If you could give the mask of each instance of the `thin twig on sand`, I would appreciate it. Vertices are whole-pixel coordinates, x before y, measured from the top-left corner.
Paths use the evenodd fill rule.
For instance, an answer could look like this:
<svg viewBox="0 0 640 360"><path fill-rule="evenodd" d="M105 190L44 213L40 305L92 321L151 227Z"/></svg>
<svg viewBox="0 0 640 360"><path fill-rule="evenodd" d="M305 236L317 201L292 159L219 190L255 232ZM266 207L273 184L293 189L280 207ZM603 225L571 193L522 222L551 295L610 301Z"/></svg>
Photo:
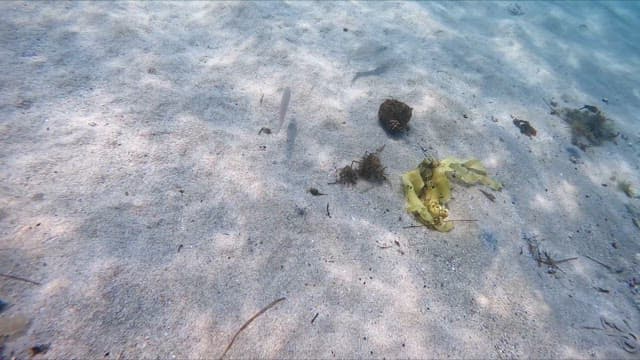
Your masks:
<svg viewBox="0 0 640 360"><path fill-rule="evenodd" d="M452 220L443 220L446 222L476 222L480 220L475 219L454 219ZM430 227L429 225L421 224L419 225L411 225L402 227L405 229L412 228Z"/></svg>
<svg viewBox="0 0 640 360"><path fill-rule="evenodd" d="M525 237L526 242L527 241L529 253L539 266L542 264L549 266L549 269L554 271L557 270L564 272L561 268L558 267L558 264L565 262L576 260L578 259L578 257L574 257L558 260L554 259L549 255L547 251L541 251L534 237Z"/></svg>
<svg viewBox="0 0 640 360"><path fill-rule="evenodd" d="M253 321L259 316L274 306L278 303L286 299L285 296L274 301L265 307L257 313L244 323L240 329L236 332L222 354L219 359L223 359L226 354L233 344L238 335Z"/></svg>
<svg viewBox="0 0 640 360"><path fill-rule="evenodd" d="M29 283L36 285L41 285L41 283L31 280L21 277L13 275L2 273L0 273L0 276L7 278L21 281Z"/></svg>
<svg viewBox="0 0 640 360"><path fill-rule="evenodd" d="M612 267L594 258L587 255L582 255L585 257L606 268L607 270L612 271Z"/></svg>

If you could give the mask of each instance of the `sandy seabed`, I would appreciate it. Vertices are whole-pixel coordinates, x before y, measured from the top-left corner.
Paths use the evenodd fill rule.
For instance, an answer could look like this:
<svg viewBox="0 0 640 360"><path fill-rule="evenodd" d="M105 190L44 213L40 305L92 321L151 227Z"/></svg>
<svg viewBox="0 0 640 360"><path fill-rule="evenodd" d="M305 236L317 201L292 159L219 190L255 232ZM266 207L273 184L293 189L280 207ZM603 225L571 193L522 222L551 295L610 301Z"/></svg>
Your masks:
<svg viewBox="0 0 640 360"><path fill-rule="evenodd" d="M7 304L0 315L1 358L24 358L39 344L49 358L218 358L245 321L275 299L286 297L240 332L225 358L636 358L640 347L640 231L632 222L640 202L619 190L618 181L640 184L640 72L640 7L638 3L374 2L1 2L0 7L0 273L0 299ZM450 218L479 220L458 223L451 233L405 227L418 224L405 210L400 176L426 157L478 158L505 187L492 202L474 187L455 185ZM550 101L571 109L591 104L606 113L621 134L614 140L582 151L572 145L571 128L548 109ZM379 184L361 181L354 186L331 185L339 168L384 145L380 154L389 181ZM387 98L399 99L414 108L409 131L391 138L377 123L378 106ZM532 243L556 260L578 257L555 267L537 263L529 250ZM287 87L292 92L284 125L276 132L282 95ZM537 129L536 137L525 137L513 123L511 116L528 121ZM310 186L328 195L311 196ZM354 79L356 74L377 69L372 74Z"/></svg>

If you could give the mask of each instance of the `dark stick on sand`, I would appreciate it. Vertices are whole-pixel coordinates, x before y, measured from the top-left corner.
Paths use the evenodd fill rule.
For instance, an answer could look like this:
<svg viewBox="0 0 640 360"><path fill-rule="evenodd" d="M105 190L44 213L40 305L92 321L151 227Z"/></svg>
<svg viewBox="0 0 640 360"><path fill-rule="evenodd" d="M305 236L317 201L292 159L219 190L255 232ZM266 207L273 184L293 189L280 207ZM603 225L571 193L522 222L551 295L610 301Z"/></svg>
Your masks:
<svg viewBox="0 0 640 360"><path fill-rule="evenodd" d="M594 258L587 255L582 255L585 257L606 268L607 270L612 271L612 267Z"/></svg>
<svg viewBox="0 0 640 360"><path fill-rule="evenodd" d="M446 222L476 222L480 220L475 219L456 219L454 220L443 220ZM403 228L407 229L409 228L413 228L430 227L427 225L412 225L408 226L404 226Z"/></svg>
<svg viewBox="0 0 640 360"><path fill-rule="evenodd" d="M265 307L253 316L242 325L242 326L235 334L219 359L222 360L226 354L233 344L239 334L253 321L259 316L274 306L278 303L286 299L286 298L282 297L274 301Z"/></svg>
<svg viewBox="0 0 640 360"><path fill-rule="evenodd" d="M29 283L36 285L41 285L41 283L31 280L17 276L12 275L8 274L0 273L0 276L7 278L21 281Z"/></svg>

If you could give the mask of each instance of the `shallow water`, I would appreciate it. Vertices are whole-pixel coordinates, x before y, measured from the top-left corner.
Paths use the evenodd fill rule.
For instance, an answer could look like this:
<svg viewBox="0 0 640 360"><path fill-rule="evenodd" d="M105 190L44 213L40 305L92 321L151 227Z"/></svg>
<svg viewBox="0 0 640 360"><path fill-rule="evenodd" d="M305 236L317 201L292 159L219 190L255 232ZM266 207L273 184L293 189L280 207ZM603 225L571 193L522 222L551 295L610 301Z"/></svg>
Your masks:
<svg viewBox="0 0 640 360"><path fill-rule="evenodd" d="M220 356L242 324L274 300L286 297L242 330L225 357L280 358L449 357L634 358L640 327L639 309L640 245L635 210L640 200L621 192L619 182L640 185L639 163L640 3L636 2L149 2L2 2L0 12L0 273L11 276L0 278L0 300L8 304L0 315L0 327L23 318L24 329L0 335L0 357L28 357L33 347L47 344L45 358L133 357L192 358ZM400 175L416 167L424 157L479 159L504 187L501 192L453 183L453 199L447 204L451 219L460 221L446 234L423 227L406 210ZM572 128L549 108L575 109L596 105L620 133L615 139L581 150L572 145ZM384 146L379 155L388 180L380 184L359 180L354 186L334 185L339 169ZM387 135L377 119L379 105L391 97L414 108L407 132L394 136ZM526 137L513 123L513 117L530 122L537 135ZM287 87L292 92L285 112L280 105ZM312 196L312 186L327 196ZM490 191L495 201L477 191Z"/></svg>

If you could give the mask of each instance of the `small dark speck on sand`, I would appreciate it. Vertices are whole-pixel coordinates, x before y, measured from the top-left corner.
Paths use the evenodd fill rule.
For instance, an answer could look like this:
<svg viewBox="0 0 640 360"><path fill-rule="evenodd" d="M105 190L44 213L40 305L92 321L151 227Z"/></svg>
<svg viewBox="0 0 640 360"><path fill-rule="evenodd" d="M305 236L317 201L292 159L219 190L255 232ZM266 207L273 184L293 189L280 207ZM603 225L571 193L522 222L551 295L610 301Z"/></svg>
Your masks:
<svg viewBox="0 0 640 360"><path fill-rule="evenodd" d="M8 303L1 300L0 301L0 313L4 311L8 306L9 305Z"/></svg>
<svg viewBox="0 0 640 360"><path fill-rule="evenodd" d="M30 348L31 355L34 356L39 354L43 354L47 353L50 348L50 344L39 344Z"/></svg>

